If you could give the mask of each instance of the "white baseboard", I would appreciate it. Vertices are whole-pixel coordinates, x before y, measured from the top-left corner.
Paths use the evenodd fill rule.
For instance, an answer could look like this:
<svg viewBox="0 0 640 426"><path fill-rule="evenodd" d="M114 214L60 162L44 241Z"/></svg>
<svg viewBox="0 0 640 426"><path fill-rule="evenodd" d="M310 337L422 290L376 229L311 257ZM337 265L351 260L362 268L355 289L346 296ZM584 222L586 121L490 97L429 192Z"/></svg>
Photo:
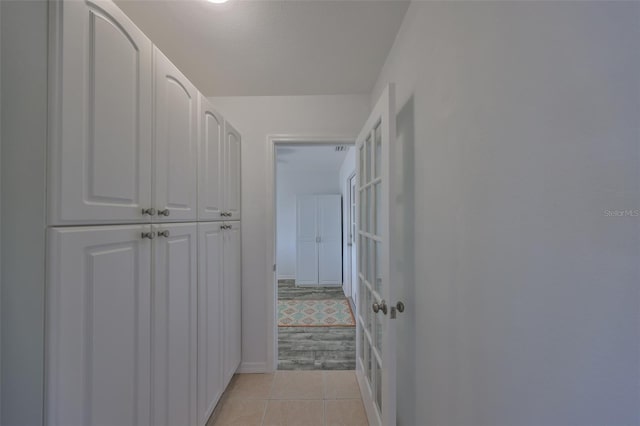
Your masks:
<svg viewBox="0 0 640 426"><path fill-rule="evenodd" d="M242 362L237 371L239 373L267 373L266 362Z"/></svg>
<svg viewBox="0 0 640 426"><path fill-rule="evenodd" d="M296 278L295 275L278 275L277 278L279 280L294 280Z"/></svg>

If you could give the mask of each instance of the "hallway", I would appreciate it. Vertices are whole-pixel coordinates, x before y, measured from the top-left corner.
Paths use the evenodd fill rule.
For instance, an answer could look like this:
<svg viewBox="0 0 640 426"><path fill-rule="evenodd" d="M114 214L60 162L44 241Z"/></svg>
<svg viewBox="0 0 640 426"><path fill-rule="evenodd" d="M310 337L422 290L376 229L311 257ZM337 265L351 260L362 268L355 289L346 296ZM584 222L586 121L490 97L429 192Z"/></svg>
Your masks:
<svg viewBox="0 0 640 426"><path fill-rule="evenodd" d="M341 326L290 327L278 326L278 370L355 370L356 345L355 340L355 327ZM278 300L347 300L341 287L296 287L292 280L279 280L278 285Z"/></svg>
<svg viewBox="0 0 640 426"><path fill-rule="evenodd" d="M241 374L235 375L206 426L221 426L240 425L244 426L291 425L326 426L364 426L368 425L354 371L285 371L280 371L273 374Z"/></svg>

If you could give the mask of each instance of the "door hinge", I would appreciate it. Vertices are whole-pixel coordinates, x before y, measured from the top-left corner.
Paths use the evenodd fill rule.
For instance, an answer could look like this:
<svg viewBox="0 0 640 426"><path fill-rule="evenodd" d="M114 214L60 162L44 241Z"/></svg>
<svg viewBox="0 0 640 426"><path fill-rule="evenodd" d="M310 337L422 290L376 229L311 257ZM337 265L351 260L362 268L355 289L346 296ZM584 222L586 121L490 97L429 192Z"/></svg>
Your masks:
<svg viewBox="0 0 640 426"><path fill-rule="evenodd" d="M273 272L277 271L276 270L276 264L273 264Z"/></svg>

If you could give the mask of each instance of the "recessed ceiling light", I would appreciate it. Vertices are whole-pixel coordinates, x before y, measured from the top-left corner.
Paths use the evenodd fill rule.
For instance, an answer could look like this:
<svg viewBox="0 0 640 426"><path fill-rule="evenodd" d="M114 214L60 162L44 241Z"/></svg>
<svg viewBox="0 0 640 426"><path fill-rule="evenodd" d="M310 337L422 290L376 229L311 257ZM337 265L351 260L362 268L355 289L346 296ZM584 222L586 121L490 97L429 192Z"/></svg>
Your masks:
<svg viewBox="0 0 640 426"><path fill-rule="evenodd" d="M208 0L209 2L218 4L225 3L229 0Z"/></svg>

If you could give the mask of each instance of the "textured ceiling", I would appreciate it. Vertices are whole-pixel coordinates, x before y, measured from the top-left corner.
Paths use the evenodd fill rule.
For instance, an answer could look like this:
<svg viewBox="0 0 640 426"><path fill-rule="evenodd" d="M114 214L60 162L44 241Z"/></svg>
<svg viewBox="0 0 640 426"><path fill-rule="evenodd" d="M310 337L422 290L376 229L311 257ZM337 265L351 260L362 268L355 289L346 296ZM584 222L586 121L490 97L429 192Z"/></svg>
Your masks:
<svg viewBox="0 0 640 426"><path fill-rule="evenodd" d="M408 6L408 1L360 0L355 1L307 0L231 0L225 4L213 4L203 0L115 0L120 7L184 73L207 96L276 95L316 95L369 93L392 45Z"/></svg>

